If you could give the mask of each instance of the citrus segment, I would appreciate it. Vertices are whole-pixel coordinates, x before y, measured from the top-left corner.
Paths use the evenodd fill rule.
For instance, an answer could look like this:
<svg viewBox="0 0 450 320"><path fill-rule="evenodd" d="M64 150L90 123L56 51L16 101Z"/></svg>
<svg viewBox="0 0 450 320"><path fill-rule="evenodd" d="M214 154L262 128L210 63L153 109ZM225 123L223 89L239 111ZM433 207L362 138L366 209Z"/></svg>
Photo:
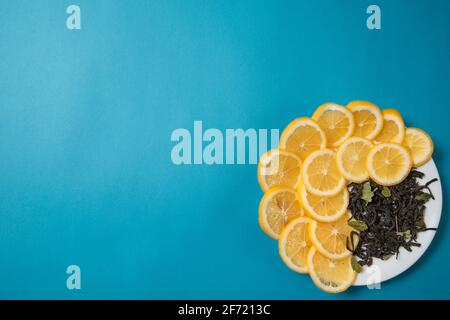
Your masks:
<svg viewBox="0 0 450 320"><path fill-rule="evenodd" d="M262 229L271 237L275 239L279 239L281 233L287 223L296 218L303 215L303 210L297 200L295 190L284 187L276 187L269 190L263 197L260 203L259 210L259 222Z"/></svg>
<svg viewBox="0 0 450 320"><path fill-rule="evenodd" d="M405 138L403 144L410 149L413 160L413 166L418 167L424 164L430 160L434 150L434 145L432 140L430 136L426 132L421 129L415 128L406 128Z"/></svg>
<svg viewBox="0 0 450 320"><path fill-rule="evenodd" d="M325 133L328 147L336 147L352 135L354 128L354 118L352 112L340 105L332 103L326 103L318 108L312 117L319 125Z"/></svg>
<svg viewBox="0 0 450 320"><path fill-rule="evenodd" d="M302 160L295 154L281 150L275 149L266 153L262 156L258 165L258 180L263 191L266 191L271 188L277 186L284 186L294 188L296 188L300 178Z"/></svg>
<svg viewBox="0 0 450 320"><path fill-rule="evenodd" d="M308 191L317 196L332 196L337 194L345 185L345 180L344 178L337 168L336 163L336 154L334 151L327 149L315 151L305 159L302 170L303 181Z"/></svg>
<svg viewBox="0 0 450 320"><path fill-rule="evenodd" d="M325 134L316 122L308 118L299 118L290 123L282 133L279 144L281 149L284 149L295 153L303 159L312 152L316 150L326 148L326 139Z"/></svg>
<svg viewBox="0 0 450 320"><path fill-rule="evenodd" d="M310 219L306 217L300 217L290 222L281 233L279 244L279 252L282 259L287 266L294 271L301 273L308 273L307 264L307 255L311 245L308 234L308 227Z"/></svg>
<svg viewBox="0 0 450 320"><path fill-rule="evenodd" d="M348 180L354 182L362 182L368 179L369 175L366 166L367 156L372 147L372 143L368 140L364 138L356 137L352 137L345 141L339 148L336 156L337 162L337 166L342 175Z"/></svg>
<svg viewBox="0 0 450 320"><path fill-rule="evenodd" d="M301 183L298 190L299 197L301 204L304 209L306 214L312 218L318 221L323 222L330 222L335 221L347 212L347 208L349 203L349 193L345 187L338 194L329 197L325 197L317 196L307 191L306 187Z"/></svg>
<svg viewBox="0 0 450 320"><path fill-rule="evenodd" d="M346 290L353 284L356 278L356 274L351 267L351 256L341 260L336 260L330 259L322 255L316 248L312 247L309 251L307 260L309 273L314 283L321 289L330 293L338 293Z"/></svg>
<svg viewBox="0 0 450 320"><path fill-rule="evenodd" d="M387 109L382 111L383 117L383 127L381 131L373 140L377 143L402 143L405 133L405 128L402 116L400 114L397 110L393 109Z"/></svg>
<svg viewBox="0 0 450 320"><path fill-rule="evenodd" d="M351 216L347 213L334 222L325 223L323 222L311 221L309 228L309 232L310 238L315 247L325 256L331 259L342 259L352 254L346 249L346 241L353 229L347 224Z"/></svg>
<svg viewBox="0 0 450 320"><path fill-rule="evenodd" d="M383 118L382 113L378 106L370 102L366 101L351 101L347 106L352 112L354 117L355 125L353 135L358 137L362 137L370 140L376 137L381 131L383 127Z"/></svg>
<svg viewBox="0 0 450 320"><path fill-rule="evenodd" d="M372 148L367 157L367 167L370 177L379 184L385 186L390 186L398 184L404 180L408 175L412 166L412 159L409 151L403 146L396 144L379 144Z"/></svg>

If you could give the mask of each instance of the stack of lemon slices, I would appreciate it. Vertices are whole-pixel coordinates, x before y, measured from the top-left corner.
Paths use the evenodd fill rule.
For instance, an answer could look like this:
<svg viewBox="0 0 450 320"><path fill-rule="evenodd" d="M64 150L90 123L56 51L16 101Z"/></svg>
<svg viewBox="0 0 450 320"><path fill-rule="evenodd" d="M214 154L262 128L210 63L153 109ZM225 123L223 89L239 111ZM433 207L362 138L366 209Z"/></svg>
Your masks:
<svg viewBox="0 0 450 320"><path fill-rule="evenodd" d="M346 249L346 240L353 229L347 224L352 215L348 212L349 196L347 184L351 182L360 183L371 179L381 185L390 186L398 184L406 178L413 166L417 167L427 162L433 153L433 144L431 139L422 129L406 128L400 113L393 109L382 110L374 104L366 101L353 101L345 107L334 103L327 103L319 107L311 118L298 118L288 125L281 135L279 149L271 150L261 157L258 167L258 179L264 194L259 207L259 223L264 232L274 239L279 240L279 251L282 259L288 267L299 273L308 273L316 285L324 291L335 293L348 289L355 281L356 275L351 265L351 252Z"/></svg>

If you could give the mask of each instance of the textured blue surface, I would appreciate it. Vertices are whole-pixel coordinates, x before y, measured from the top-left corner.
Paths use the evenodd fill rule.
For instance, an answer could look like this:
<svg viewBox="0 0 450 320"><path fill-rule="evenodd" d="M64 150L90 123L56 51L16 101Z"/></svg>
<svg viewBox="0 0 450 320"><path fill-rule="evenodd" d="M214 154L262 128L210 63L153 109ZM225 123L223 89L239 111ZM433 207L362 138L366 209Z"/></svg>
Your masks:
<svg viewBox="0 0 450 320"><path fill-rule="evenodd" d="M450 298L449 222L446 203L450 176L450 163L447 159L450 148L449 102L450 0L376 1L382 10L382 31L370 31L365 27L367 1L263 1L213 0L173 1L77 0L82 10L82 31L68 31L65 26L67 1L0 1L0 298L264 298L273 299ZM174 166L171 161L171 132L178 127L192 128L194 120L202 120L205 128L282 128L293 118L310 114L319 104L329 101L344 103L354 99L365 99L400 110L407 123L428 130L436 144L435 159L443 179L444 207L442 223L430 250L410 271L383 285L381 291L356 288L335 297L319 291L308 278L289 271L278 257L277 244L264 235L257 225L257 207L262 194L256 181L256 166ZM72 263L82 267L82 291L67 291L65 268Z"/></svg>

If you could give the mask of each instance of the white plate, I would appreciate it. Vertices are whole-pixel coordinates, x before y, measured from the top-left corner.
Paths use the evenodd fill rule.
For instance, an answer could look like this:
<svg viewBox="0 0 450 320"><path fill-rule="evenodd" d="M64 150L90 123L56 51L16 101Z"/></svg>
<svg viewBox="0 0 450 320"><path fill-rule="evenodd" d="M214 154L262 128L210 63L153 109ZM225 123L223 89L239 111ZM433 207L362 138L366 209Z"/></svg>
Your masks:
<svg viewBox="0 0 450 320"><path fill-rule="evenodd" d="M435 235L436 231L428 231L419 233L417 240L421 245L421 247L413 247L411 253L401 247L398 258L392 257L386 261L379 259L373 259L373 268L364 267L364 271L358 275L355 286L362 286L384 282L401 274L417 262L427 249L431 243ZM433 160L430 161L418 169L426 175L421 181L425 183L434 178L438 178L440 180L430 185L430 188L435 198L430 200L426 205L425 215L424 215L427 228L437 228L440 220L442 208L442 186L437 168Z"/></svg>

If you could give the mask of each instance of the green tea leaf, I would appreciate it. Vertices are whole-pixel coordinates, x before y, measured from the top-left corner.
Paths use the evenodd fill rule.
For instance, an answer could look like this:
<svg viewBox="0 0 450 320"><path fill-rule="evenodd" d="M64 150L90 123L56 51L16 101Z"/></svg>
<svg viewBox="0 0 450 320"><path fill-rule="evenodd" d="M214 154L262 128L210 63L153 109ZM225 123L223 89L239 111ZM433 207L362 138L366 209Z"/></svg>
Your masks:
<svg viewBox="0 0 450 320"><path fill-rule="evenodd" d="M361 232L362 231L366 231L368 228L367 224L365 222L357 220L350 220L349 222L348 220L348 225L354 229Z"/></svg>
<svg viewBox="0 0 450 320"><path fill-rule="evenodd" d="M362 268L362 267L358 262L355 256L352 256L351 261L351 265L353 270L357 273L361 273L363 269Z"/></svg>
<svg viewBox="0 0 450 320"><path fill-rule="evenodd" d="M423 192L422 192L417 195L416 195L415 199L419 201L427 202L431 198L431 194Z"/></svg>
<svg viewBox="0 0 450 320"><path fill-rule="evenodd" d="M382 258L383 261L389 260L392 256L392 254L388 254L390 255L384 255Z"/></svg>
<svg viewBox="0 0 450 320"><path fill-rule="evenodd" d="M362 193L361 199L365 200L368 204L369 203L371 202L374 195L374 193L371 189L371 187L370 182L366 182L365 184L364 182Z"/></svg>
<svg viewBox="0 0 450 320"><path fill-rule="evenodd" d="M410 241L412 239L412 235L410 230L407 230L404 235L404 237L406 241Z"/></svg>
<svg viewBox="0 0 450 320"><path fill-rule="evenodd" d="M427 228L426 227L426 225L423 216L422 218L418 218L418 221L416 221L416 228L420 230L423 229Z"/></svg>
<svg viewBox="0 0 450 320"><path fill-rule="evenodd" d="M390 197L391 197L391 192L389 188L387 187L383 187L382 191L381 192L383 196L387 198Z"/></svg>
<svg viewBox="0 0 450 320"><path fill-rule="evenodd" d="M410 241L412 237L411 232L410 230L406 230L408 231L401 232L397 232L397 236L398 235L404 238L405 241Z"/></svg>

